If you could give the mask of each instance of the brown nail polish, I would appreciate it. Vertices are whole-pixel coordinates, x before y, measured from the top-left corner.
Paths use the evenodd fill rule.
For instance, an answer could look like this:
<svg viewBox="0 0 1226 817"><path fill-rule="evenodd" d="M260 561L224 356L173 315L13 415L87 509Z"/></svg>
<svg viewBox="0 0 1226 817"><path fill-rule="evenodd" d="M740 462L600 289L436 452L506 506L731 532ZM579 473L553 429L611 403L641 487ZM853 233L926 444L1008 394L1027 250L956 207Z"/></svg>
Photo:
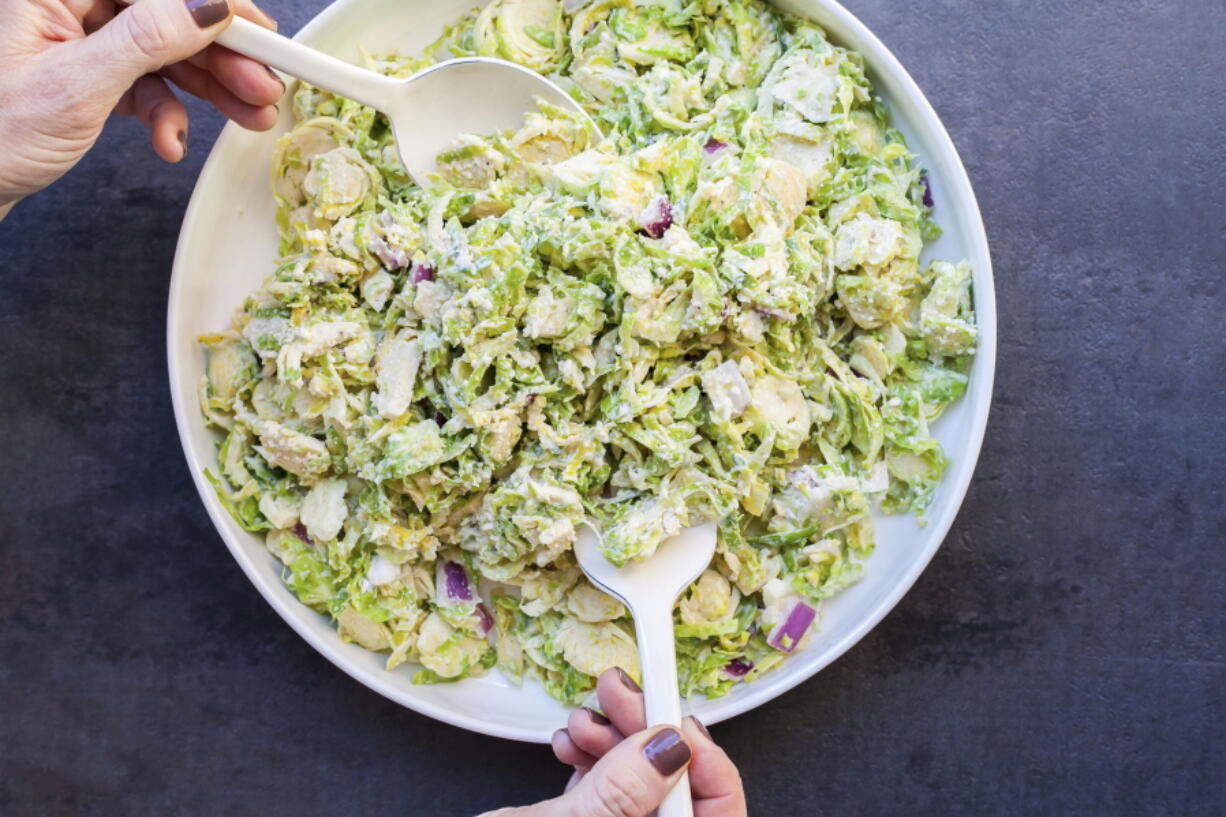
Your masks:
<svg viewBox="0 0 1226 817"><path fill-rule="evenodd" d="M708 730L702 722L694 716L687 716L687 719L692 722L703 735L705 737L710 740L711 739L711 735Z"/></svg>
<svg viewBox="0 0 1226 817"><path fill-rule="evenodd" d="M616 671L619 678L624 685L633 692L637 693L641 693L641 688L638 683L621 668L617 666Z"/></svg>
<svg viewBox="0 0 1226 817"><path fill-rule="evenodd" d="M672 728L665 728L652 737L643 747L643 752L645 756L661 776L667 777L672 775L688 763L691 757L691 750L678 731Z"/></svg>
<svg viewBox="0 0 1226 817"><path fill-rule="evenodd" d="M229 13L229 8L227 0L185 0L186 6L196 24L201 28L208 28L225 20Z"/></svg>
<svg viewBox="0 0 1226 817"><path fill-rule="evenodd" d="M602 726L610 725L611 721L603 714L589 707L584 707L584 709L589 715L592 721L596 724Z"/></svg>

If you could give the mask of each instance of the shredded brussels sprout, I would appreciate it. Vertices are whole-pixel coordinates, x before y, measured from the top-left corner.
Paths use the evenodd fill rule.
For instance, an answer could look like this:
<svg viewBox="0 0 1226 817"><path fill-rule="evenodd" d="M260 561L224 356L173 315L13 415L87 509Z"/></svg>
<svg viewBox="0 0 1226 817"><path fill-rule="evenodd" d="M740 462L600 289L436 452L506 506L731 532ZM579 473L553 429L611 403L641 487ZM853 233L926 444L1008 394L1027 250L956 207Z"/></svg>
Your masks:
<svg viewBox="0 0 1226 817"><path fill-rule="evenodd" d="M581 701L610 665L638 672L632 626L625 609L586 582L571 555L576 525L587 516L601 524L614 563L649 556L663 540L701 518L719 520L717 559L677 604L676 629L683 693L716 696L777 666L813 628L811 610L857 579L874 543L870 507L923 514L947 462L928 425L963 392L976 336L967 263L919 262L925 239L936 235L920 170L875 98L859 55L829 43L820 28L755 1L498 0L460 19L423 58L368 57L371 67L401 77L451 55L493 54L547 73L585 105L606 135L600 140L577 117L544 105L515 133L464 136L440 158L436 184L420 190L398 162L387 122L372 110L304 85L294 96L295 127L280 141L272 167L283 253L275 272L248 298L230 330L210 336L202 402L207 419L223 431L214 483L222 500L245 530L262 532L300 600L335 619L342 638L420 666L415 682L447 681L500 668L510 679L535 678L562 701Z"/></svg>

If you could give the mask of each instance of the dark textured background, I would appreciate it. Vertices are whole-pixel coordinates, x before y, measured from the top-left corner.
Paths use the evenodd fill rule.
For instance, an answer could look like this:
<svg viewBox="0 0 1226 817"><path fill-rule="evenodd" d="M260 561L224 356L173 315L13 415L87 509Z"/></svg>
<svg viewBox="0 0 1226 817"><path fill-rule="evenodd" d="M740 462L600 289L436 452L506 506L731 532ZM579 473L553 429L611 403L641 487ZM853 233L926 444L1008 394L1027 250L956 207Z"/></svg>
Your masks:
<svg viewBox="0 0 1226 817"><path fill-rule="evenodd" d="M1001 328L996 401L976 478L948 541L913 590L871 635L819 676L772 703L714 730L744 772L754 815L1226 814L1226 513L1223 509L1226 356L1221 293L1226 234L1226 3L1146 0L848 0L914 74L949 127L978 191L995 258ZM134 121L115 121L89 159L54 188L22 204L0 228L0 462L0 815L276 815L465 814L551 795L565 780L547 750L469 734L399 708L356 684L316 654L273 614L225 551L194 493L175 435L165 374L164 308L175 239L196 172L220 123L196 105L190 158L180 167L159 165ZM296 30L322 2L268 0L286 30Z"/></svg>

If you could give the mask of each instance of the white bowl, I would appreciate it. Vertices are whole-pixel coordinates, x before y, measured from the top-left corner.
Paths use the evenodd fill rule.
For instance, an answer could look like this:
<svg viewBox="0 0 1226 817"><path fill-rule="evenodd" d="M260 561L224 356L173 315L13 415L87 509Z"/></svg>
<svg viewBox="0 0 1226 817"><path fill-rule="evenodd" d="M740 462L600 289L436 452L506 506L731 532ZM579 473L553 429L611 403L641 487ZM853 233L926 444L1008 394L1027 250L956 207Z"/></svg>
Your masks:
<svg viewBox="0 0 1226 817"><path fill-rule="evenodd" d="M325 657L369 688L420 713L470 730L517 740L544 742L565 721L566 709L533 681L518 688L497 674L450 684L412 686L410 667L385 672L383 656L340 641L328 620L300 603L282 583L280 565L265 549L260 538L240 529L222 507L202 471L215 465L215 435L204 427L196 394L206 359L195 338L226 326L235 310L272 269L278 246L268 168L275 141L289 125L288 111L274 131L256 135L230 124L223 130L201 174L185 216L174 265L168 305L168 361L176 423L194 481L218 531L243 570L276 611ZM710 724L752 709L806 680L856 643L898 602L932 557L952 523L970 481L989 412L995 357L995 306L989 252L978 207L963 166L944 127L911 77L877 38L847 10L831 0L780 0L777 6L823 25L834 41L863 53L875 87L931 177L937 218L945 234L926 249L926 256L954 260L969 258L974 270L974 299L981 336L966 395L940 418L934 429L952 463L930 506L928 526L919 527L911 517L887 516L877 518L878 548L868 561L864 579L829 602L810 646L778 669L720 699L692 701L692 712ZM474 5L472 0L337 0L303 29L296 38L345 59L356 59L358 44L372 52L417 53L440 35L443 26Z"/></svg>

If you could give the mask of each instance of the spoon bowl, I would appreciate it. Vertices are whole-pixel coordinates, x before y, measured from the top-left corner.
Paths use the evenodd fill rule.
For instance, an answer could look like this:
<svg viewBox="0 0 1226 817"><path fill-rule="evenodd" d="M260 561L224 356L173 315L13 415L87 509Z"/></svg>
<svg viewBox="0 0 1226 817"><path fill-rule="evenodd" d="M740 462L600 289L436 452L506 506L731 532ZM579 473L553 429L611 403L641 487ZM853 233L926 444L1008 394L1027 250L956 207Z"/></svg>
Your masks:
<svg viewBox="0 0 1226 817"><path fill-rule="evenodd" d="M578 563L593 584L626 605L634 617L644 691L647 726L666 724L680 727L681 715L672 614L677 597L710 565L716 546L716 524L708 522L684 530L667 540L649 557L631 562L619 568L604 558L599 531L590 522L580 526L574 548ZM691 817L692 805L687 774L683 775L658 810L659 817Z"/></svg>
<svg viewBox="0 0 1226 817"><path fill-rule="evenodd" d="M632 611L658 605L666 606L670 612L680 593L696 580L711 562L716 544L716 525L711 522L688 528L662 543L651 557L632 561L622 567L616 566L603 555L601 535L591 522L580 526L574 550L579 565L594 585L626 604Z"/></svg>
<svg viewBox="0 0 1226 817"><path fill-rule="evenodd" d="M519 127L526 113L536 109L539 100L581 114L594 133L600 132L581 106L557 85L533 71L506 60L484 57L465 57L444 61L430 66L405 79L394 78L337 59L236 16L217 39L223 46L309 83L378 110L389 119L401 161L416 184L426 187L438 155L450 148L459 134L486 134Z"/></svg>

